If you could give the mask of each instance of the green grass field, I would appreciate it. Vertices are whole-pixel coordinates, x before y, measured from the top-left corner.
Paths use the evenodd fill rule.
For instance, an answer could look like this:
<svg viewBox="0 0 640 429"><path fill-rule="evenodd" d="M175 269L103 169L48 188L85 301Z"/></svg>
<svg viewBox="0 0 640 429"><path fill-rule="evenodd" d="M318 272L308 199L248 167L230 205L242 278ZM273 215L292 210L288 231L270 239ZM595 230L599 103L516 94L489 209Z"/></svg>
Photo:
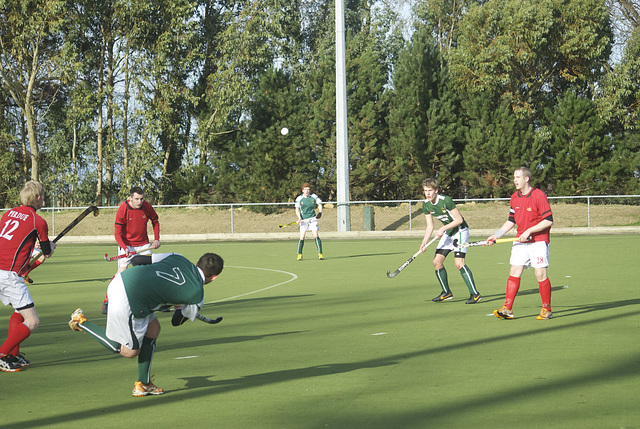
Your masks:
<svg viewBox="0 0 640 429"><path fill-rule="evenodd" d="M160 250L179 252L195 261L205 250L222 254L227 266L219 278L207 286L204 315L225 317L218 326L196 321L172 328L169 313L158 314L163 327L152 368L156 384L167 390L164 396L135 398L130 393L137 376L137 361L110 354L87 334L71 331L67 324L71 311L81 306L90 320L105 323L99 308L116 265L103 260L104 253L114 254L115 246L66 244L61 240L53 258L32 273L35 283L30 286L42 323L21 348L33 365L19 373L0 373L0 428L201 427L234 428L627 428L640 427L640 351L638 345L640 314L636 259L640 249L638 236L553 236L550 269L554 320L537 321L540 300L533 272L526 272L514 308L515 320L499 320L490 313L502 305L509 266L510 244L470 248L467 260L484 299L477 305L464 305L469 294L450 256L446 263L455 299L439 304L430 302L439 292L431 263L433 247L392 280L386 277L416 251L420 240L324 240L325 261L318 261L312 240L306 240L305 261L295 261L296 242L165 243ZM0 308L0 342L6 338L10 307Z"/></svg>

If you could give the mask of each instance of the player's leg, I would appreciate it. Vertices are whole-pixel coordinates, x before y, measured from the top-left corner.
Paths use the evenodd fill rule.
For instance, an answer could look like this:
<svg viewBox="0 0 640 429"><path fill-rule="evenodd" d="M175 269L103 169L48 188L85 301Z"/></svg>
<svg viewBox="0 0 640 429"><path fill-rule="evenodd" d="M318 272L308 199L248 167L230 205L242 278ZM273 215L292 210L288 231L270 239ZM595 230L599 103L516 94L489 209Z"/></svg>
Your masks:
<svg viewBox="0 0 640 429"><path fill-rule="evenodd" d="M157 395L165 392L152 384L151 375L150 369L156 347L156 341L159 335L160 329L160 324L156 317L153 315L148 324L147 330L142 340L142 344L138 356L138 380L134 387L134 396L145 396L150 394Z"/></svg>
<svg viewBox="0 0 640 429"><path fill-rule="evenodd" d="M313 234L314 240L317 248L318 254L319 259L322 260L324 259L323 255L322 244L321 240L319 237L319 229L317 219L314 218L311 222L309 227L311 230Z"/></svg>
<svg viewBox="0 0 640 429"><path fill-rule="evenodd" d="M6 305L11 305L15 310L10 319L8 332L6 340L0 346L0 370L7 372L16 372L21 370L23 362L18 362L17 355L13 355L12 353L19 350L19 346L24 340L30 336L32 331L39 325L39 318L33 300L23 279L16 273L12 271L0 271L0 281L4 286L0 295L0 300Z"/></svg>
<svg viewBox="0 0 640 429"><path fill-rule="evenodd" d="M43 263L46 259L46 257L39 251L35 249L32 255L33 257L37 254L41 255L37 258L37 259L33 261L26 272L22 276L27 283L31 284L33 283L33 279L31 279L29 275L32 271Z"/></svg>
<svg viewBox="0 0 640 429"><path fill-rule="evenodd" d="M18 371L23 367L29 366L30 362L20 355L19 350L20 344L30 336L32 331L39 325L39 319L33 303L31 303L13 313L10 319L7 339L4 342L0 347L0 359L3 361L0 364L0 370L7 372L14 372Z"/></svg>
<svg viewBox="0 0 640 429"><path fill-rule="evenodd" d="M466 257L467 247L458 247L453 249L454 253L454 261L469 291L470 295L469 299L464 303L469 304L474 304L480 301L482 298L477 288L471 271L466 264ZM463 228L458 231L455 236L460 244L467 243L469 242L469 228Z"/></svg>
<svg viewBox="0 0 640 429"><path fill-rule="evenodd" d="M549 245L545 242L537 242L529 245L531 254L532 268L534 268L535 275L539 285L539 290L542 302L542 308L541 312L537 317L538 320L550 319L553 317L550 305L551 297L551 283L547 276L547 269L549 265Z"/></svg>
<svg viewBox="0 0 640 429"><path fill-rule="evenodd" d="M304 243L306 232L308 229L308 222L304 220L300 222L299 230L300 232L299 239L297 249L297 260L302 260L302 252L304 247Z"/></svg>
<svg viewBox="0 0 640 429"><path fill-rule="evenodd" d="M440 286L441 286L442 292L436 297L431 300L434 302L440 302L452 299L453 295L449 287L448 279L448 275L445 267L444 266L444 261L446 257L449 252L448 250L438 248L434 257L433 262L436 277Z"/></svg>
<svg viewBox="0 0 640 429"><path fill-rule="evenodd" d="M469 299L464 303L469 304L473 304L478 302L481 300L481 296L477 288L471 271L465 262L465 254L461 252L455 252L455 263L469 291L470 295Z"/></svg>
<svg viewBox="0 0 640 429"><path fill-rule="evenodd" d="M71 319L69 323L70 328L75 331L82 331L90 335L109 351L120 354L121 350L121 344L108 338L106 334L106 329L87 320L81 308L77 308L71 315Z"/></svg>
<svg viewBox="0 0 640 429"><path fill-rule="evenodd" d="M522 274L525 268L530 265L530 261L527 247L527 244L523 243L515 242L512 247L510 261L511 264L509 277L507 281L505 299L503 307L497 310L493 310L496 317L507 319L513 319L514 317L512 310L515 298L519 290Z"/></svg>

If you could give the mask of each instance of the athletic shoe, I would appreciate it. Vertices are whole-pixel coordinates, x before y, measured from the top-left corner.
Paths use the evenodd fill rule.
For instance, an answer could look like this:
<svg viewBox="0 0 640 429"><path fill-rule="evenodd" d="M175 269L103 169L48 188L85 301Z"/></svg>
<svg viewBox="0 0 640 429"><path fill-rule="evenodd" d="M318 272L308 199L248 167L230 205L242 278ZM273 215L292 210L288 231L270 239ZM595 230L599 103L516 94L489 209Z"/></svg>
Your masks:
<svg viewBox="0 0 640 429"><path fill-rule="evenodd" d="M509 309L505 306L504 306L497 310L494 310L493 313L497 318L510 319L514 319L513 311Z"/></svg>
<svg viewBox="0 0 640 429"><path fill-rule="evenodd" d="M23 277L25 281L26 282L30 284L33 284L34 281L27 275L29 274L27 274L24 276Z"/></svg>
<svg viewBox="0 0 640 429"><path fill-rule="evenodd" d="M477 294L473 294L469 296L471 297L464 303L467 304L474 304L480 301L481 301L482 298L480 294L478 292Z"/></svg>
<svg viewBox="0 0 640 429"><path fill-rule="evenodd" d="M6 355L5 357L14 364L20 367L26 367L30 366L30 360L29 362L21 352L17 357L10 354Z"/></svg>
<svg viewBox="0 0 640 429"><path fill-rule="evenodd" d="M548 309L543 307L540 314L535 318L538 320L544 320L553 318L552 312L551 309Z"/></svg>
<svg viewBox="0 0 640 429"><path fill-rule="evenodd" d="M453 298L453 296L452 292L444 292L444 290L441 294L431 300L434 302L441 302L447 300L449 300Z"/></svg>
<svg viewBox="0 0 640 429"><path fill-rule="evenodd" d="M103 302L101 311L105 316L108 312L108 303L106 300L105 302Z"/></svg>
<svg viewBox="0 0 640 429"><path fill-rule="evenodd" d="M7 372L18 372L22 370L22 367L20 366L12 360L10 359L9 355L5 355L1 357L0 358L0 371Z"/></svg>
<svg viewBox="0 0 640 429"><path fill-rule="evenodd" d="M322 253L318 253L318 256L319 260L324 260L323 254Z"/></svg>
<svg viewBox="0 0 640 429"><path fill-rule="evenodd" d="M132 394L135 397L140 397L150 395L160 395L164 394L164 390L156 386L150 380L150 383L146 385L139 381L135 382L134 387Z"/></svg>
<svg viewBox="0 0 640 429"><path fill-rule="evenodd" d="M83 311L81 308L77 308L71 315L71 320L69 321L69 325L72 330L77 331L81 331L80 327L78 325L83 323L87 320L83 313Z"/></svg>
<svg viewBox="0 0 640 429"><path fill-rule="evenodd" d="M303 259L303 258L302 254L297 254L297 260L299 261Z"/></svg>

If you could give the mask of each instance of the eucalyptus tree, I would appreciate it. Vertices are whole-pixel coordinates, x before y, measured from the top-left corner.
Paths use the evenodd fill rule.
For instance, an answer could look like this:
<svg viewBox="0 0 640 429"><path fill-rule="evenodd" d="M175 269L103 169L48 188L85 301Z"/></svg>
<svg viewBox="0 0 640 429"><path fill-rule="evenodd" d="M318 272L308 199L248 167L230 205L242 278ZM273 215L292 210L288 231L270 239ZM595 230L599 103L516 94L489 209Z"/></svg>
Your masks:
<svg viewBox="0 0 640 429"><path fill-rule="evenodd" d="M30 177L37 181L40 177L40 163L41 139L39 125L49 106L55 99L58 90L64 78L62 65L65 59L64 43L60 30L66 17L64 0L0 0L0 69L1 83L23 116L30 149L23 156L29 157L31 169Z"/></svg>
<svg viewBox="0 0 640 429"><path fill-rule="evenodd" d="M611 49L612 36L608 11L601 0L543 0L536 2L521 0L493 0L480 5L472 4L460 23L457 44L450 52L452 76L458 90L479 93L496 91L512 108L519 117L524 118L532 115L540 117L545 106L555 103L556 96L571 88L581 88L587 83L596 82L601 75Z"/></svg>

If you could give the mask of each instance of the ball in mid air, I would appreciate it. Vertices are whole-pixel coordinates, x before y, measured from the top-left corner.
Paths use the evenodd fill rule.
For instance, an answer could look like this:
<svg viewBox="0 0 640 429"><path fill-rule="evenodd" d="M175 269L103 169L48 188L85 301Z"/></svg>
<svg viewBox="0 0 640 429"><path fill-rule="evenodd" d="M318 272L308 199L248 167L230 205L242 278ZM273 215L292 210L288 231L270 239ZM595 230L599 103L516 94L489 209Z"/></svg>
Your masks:
<svg viewBox="0 0 640 429"><path fill-rule="evenodd" d="M288 134L289 132L289 131L287 127L283 127L281 130L281 133L283 136Z"/></svg>

